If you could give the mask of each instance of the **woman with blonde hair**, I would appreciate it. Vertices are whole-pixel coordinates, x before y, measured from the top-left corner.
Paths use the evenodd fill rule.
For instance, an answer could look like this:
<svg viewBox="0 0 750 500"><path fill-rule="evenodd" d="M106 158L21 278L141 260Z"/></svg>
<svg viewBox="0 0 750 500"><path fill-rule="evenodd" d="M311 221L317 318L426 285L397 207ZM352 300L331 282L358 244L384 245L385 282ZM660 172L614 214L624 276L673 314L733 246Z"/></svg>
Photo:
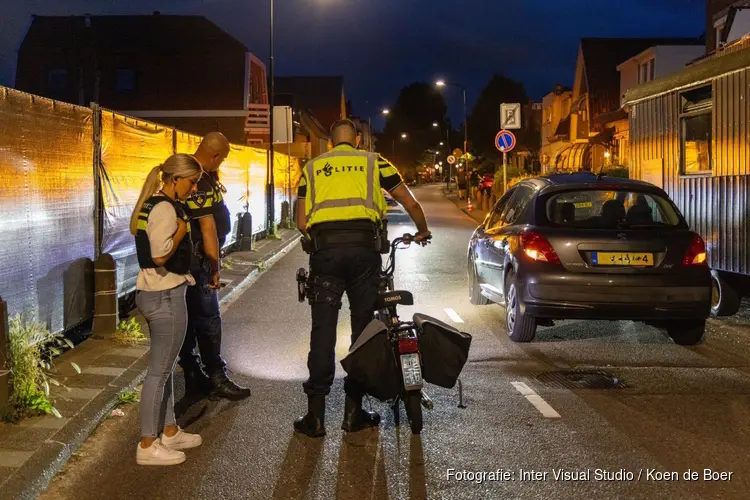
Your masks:
<svg viewBox="0 0 750 500"><path fill-rule="evenodd" d="M178 355L184 340L187 325L186 288L195 283L189 271L192 251L189 220L180 204L194 192L202 173L200 165L196 159L187 154L174 154L161 165L153 168L146 179L130 221L130 231L135 236L137 255L140 268L136 286L136 304L148 323L151 341L148 368L143 384L140 407L141 440L137 447L136 462L141 465L175 465L185 461L186 457L182 450L199 446L202 442L200 435L184 432L176 423L173 405L173 374ZM162 437L158 438L160 422L164 423Z"/></svg>

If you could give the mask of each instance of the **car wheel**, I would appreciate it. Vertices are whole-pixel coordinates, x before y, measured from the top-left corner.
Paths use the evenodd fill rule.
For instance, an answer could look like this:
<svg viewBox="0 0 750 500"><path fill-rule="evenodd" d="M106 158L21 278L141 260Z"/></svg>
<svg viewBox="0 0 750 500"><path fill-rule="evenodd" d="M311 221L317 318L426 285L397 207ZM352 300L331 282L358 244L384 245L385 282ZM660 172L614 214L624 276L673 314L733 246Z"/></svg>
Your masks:
<svg viewBox="0 0 750 500"><path fill-rule="evenodd" d="M712 279L712 291L711 314L716 317L729 316L736 314L740 309L741 299L731 286L721 277L718 271L713 270L711 273Z"/></svg>
<svg viewBox="0 0 750 500"><path fill-rule="evenodd" d="M677 345L695 345L699 343L703 340L705 330L706 320L692 320L690 321L675 321L667 326L667 333Z"/></svg>
<svg viewBox="0 0 750 500"><path fill-rule="evenodd" d="M510 339L515 342L529 342L533 340L535 336L537 325L536 318L522 313L520 309L520 299L515 274L512 270L506 277L505 296L506 318L506 325L507 333Z"/></svg>
<svg viewBox="0 0 750 500"><path fill-rule="evenodd" d="M478 305L482 306L490 303L489 299L488 299L481 294L481 289L476 271L475 261L473 255L469 259L468 268L469 290L469 300L472 305Z"/></svg>

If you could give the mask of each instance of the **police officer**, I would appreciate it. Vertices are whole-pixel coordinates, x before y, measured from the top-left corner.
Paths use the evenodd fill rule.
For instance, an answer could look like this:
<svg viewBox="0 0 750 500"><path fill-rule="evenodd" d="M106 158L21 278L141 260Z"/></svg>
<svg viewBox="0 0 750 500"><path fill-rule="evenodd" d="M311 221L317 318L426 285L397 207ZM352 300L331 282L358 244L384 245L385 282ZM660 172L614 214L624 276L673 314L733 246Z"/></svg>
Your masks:
<svg viewBox="0 0 750 500"><path fill-rule="evenodd" d="M250 396L250 389L240 387L229 379L226 373L226 364L221 355L221 342L222 328L218 295L220 287L220 251L231 228L231 219L223 198L226 189L219 183L218 169L230 152L229 141L220 133L214 132L206 135L193 156L200 164L204 172L196 191L187 201L187 207L192 221L191 233L194 245L194 257L191 272L197 283L187 290L188 323L187 333L180 355L179 363L185 373L186 394L208 394L236 401ZM200 356L195 353L196 342L199 348Z"/></svg>
<svg viewBox="0 0 750 500"><path fill-rule="evenodd" d="M294 429L311 437L324 436L325 395L329 394L334 378L337 324L342 295L346 291L350 306L353 344L373 317L377 293L377 275L382 263L379 251L379 235L387 209L386 200L380 188L386 189L406 210L417 226L416 241L423 241L430 236L423 209L405 185L395 167L377 154L357 150L361 138L353 122L341 119L331 126L332 150L311 160L305 165L298 192L297 227L308 238L307 242L310 254L310 299L312 314L312 328L308 360L309 378L302 386L308 397L308 413L294 422ZM362 410L363 391L349 379L345 379L346 400L342 430L353 432L379 425L380 415Z"/></svg>

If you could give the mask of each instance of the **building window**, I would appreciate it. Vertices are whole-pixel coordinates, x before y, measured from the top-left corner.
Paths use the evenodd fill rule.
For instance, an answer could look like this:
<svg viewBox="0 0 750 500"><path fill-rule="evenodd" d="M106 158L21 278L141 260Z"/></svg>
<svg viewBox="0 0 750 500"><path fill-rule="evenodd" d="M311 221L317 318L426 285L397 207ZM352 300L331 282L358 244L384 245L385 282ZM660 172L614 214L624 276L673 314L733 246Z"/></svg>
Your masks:
<svg viewBox="0 0 750 500"><path fill-rule="evenodd" d="M654 80L654 58L639 65L639 69L638 73L639 83L645 83Z"/></svg>
<svg viewBox="0 0 750 500"><path fill-rule="evenodd" d="M64 91L68 89L69 81L69 74L67 69L52 69L48 71L47 84L47 90L51 92L60 92Z"/></svg>
<svg viewBox="0 0 750 500"><path fill-rule="evenodd" d="M710 85L686 92L681 95L680 131L681 135L681 172L684 175L711 173L712 110L713 101L712 94L712 89Z"/></svg>
<svg viewBox="0 0 750 500"><path fill-rule="evenodd" d="M134 92L136 83L135 78L135 72L131 69L117 69L115 76L116 90L120 92Z"/></svg>

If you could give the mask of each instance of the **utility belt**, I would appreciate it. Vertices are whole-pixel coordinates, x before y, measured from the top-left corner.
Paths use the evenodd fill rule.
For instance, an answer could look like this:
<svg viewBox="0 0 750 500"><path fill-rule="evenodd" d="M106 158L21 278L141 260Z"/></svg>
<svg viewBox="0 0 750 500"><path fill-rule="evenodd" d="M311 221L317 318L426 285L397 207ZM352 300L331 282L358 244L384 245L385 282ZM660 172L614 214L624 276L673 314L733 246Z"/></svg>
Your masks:
<svg viewBox="0 0 750 500"><path fill-rule="evenodd" d="M372 223L371 229L338 229L334 228L326 229L320 229L313 226L310 232L311 239L305 241L303 238L303 250L309 254L322 250L333 248L352 247L358 247L371 248L380 253L388 253L390 249L387 232L387 221L384 220L379 223Z"/></svg>

